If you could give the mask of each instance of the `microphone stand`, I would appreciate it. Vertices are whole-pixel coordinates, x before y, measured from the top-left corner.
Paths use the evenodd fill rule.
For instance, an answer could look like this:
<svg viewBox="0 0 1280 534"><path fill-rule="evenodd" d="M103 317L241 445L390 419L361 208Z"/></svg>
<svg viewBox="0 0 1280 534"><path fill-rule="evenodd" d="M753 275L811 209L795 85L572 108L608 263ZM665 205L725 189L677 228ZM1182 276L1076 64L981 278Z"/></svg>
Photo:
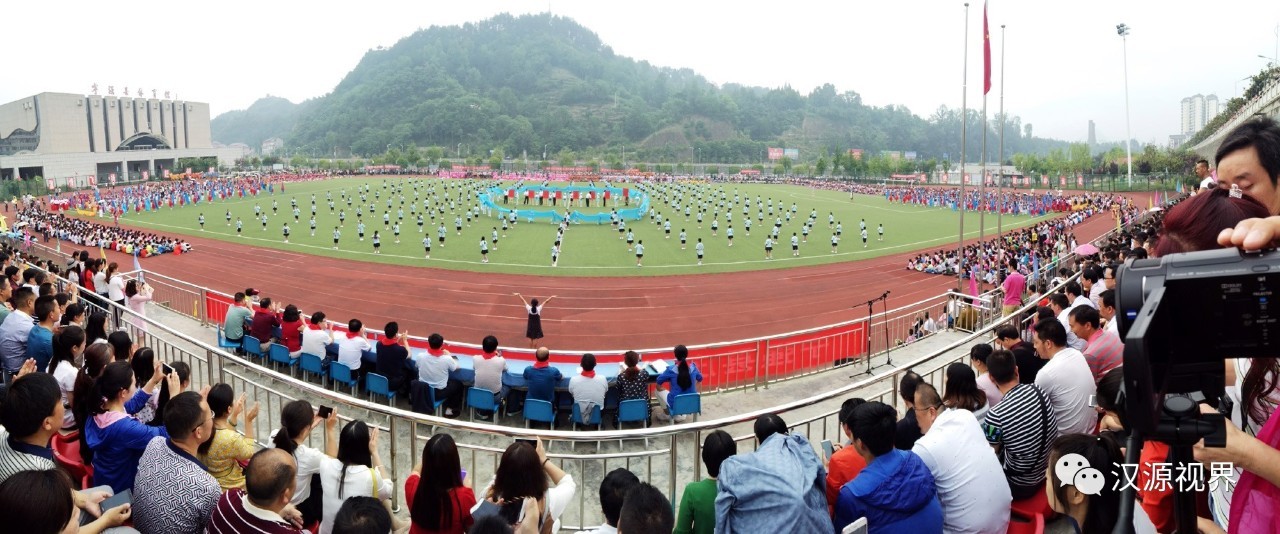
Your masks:
<svg viewBox="0 0 1280 534"><path fill-rule="evenodd" d="M868 311L868 319L867 323L868 333L867 337L868 343L867 367L864 374L868 375L872 374L872 356L870 343L871 337L870 329L874 315L874 304L878 301L882 301L885 306L885 311L883 316L885 319L884 332L886 347L886 352L887 364L892 365L891 356L892 345L891 345L887 320L887 301L890 291L887 291L879 297L867 301ZM851 375L850 378L854 378L857 375Z"/></svg>

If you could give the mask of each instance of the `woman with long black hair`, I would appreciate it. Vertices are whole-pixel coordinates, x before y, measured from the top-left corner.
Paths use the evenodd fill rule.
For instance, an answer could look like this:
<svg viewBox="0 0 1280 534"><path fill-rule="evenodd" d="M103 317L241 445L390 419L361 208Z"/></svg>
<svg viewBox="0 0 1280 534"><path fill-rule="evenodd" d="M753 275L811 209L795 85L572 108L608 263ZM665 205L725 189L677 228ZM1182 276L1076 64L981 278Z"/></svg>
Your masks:
<svg viewBox="0 0 1280 534"><path fill-rule="evenodd" d="M304 527L320 522L322 515L322 491L319 479L320 467L323 461L338 457L339 441L337 430L338 414L332 410L326 418L321 418L307 400L296 400L285 404L281 412L281 427L272 436L272 445L293 455L297 465L295 489L291 501L302 515ZM312 429L323 424L326 434L326 449L322 451L307 445Z"/></svg>
<svg viewBox="0 0 1280 534"><path fill-rule="evenodd" d="M664 398L667 414L671 411L675 397L682 394L691 393L696 393L696 382L701 382L704 378L696 366L687 362L688 350L684 345L677 345L673 350L677 365L666 368L659 376L656 382L658 386L669 383L669 390ZM676 421L682 421L682 416Z"/></svg>
<svg viewBox="0 0 1280 534"><path fill-rule="evenodd" d="M411 526L409 534L463 534L469 530L473 522L470 510L477 502L469 481L462 470L456 444L449 434L435 434L424 446L420 464L407 478L405 484L405 496L410 505Z"/></svg>
<svg viewBox="0 0 1280 534"><path fill-rule="evenodd" d="M323 460L320 470L323 495L322 518L319 534L333 534L334 518L346 499L359 496L373 497L388 504L393 492L392 480L383 472L377 444L378 432L369 428L363 421L353 420L344 427L339 435L337 457Z"/></svg>
<svg viewBox="0 0 1280 534"><path fill-rule="evenodd" d="M526 335L530 341L530 348L534 348L538 340L544 337L541 322L541 311L543 306L548 302L555 297L554 295L546 298L541 304L538 299L527 300L519 293L513 293L522 300L526 309L528 316Z"/></svg>

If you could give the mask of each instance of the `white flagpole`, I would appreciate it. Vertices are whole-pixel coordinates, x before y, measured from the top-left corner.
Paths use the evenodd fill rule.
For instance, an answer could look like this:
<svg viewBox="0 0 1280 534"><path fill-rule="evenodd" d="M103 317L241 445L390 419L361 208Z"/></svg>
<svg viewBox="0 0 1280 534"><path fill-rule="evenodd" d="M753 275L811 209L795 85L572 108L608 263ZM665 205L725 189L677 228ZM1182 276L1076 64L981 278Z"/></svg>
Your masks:
<svg viewBox="0 0 1280 534"><path fill-rule="evenodd" d="M962 101L962 142L960 154L960 192L958 200L960 216L957 253L957 285L958 291L963 292L964 260L963 248L964 232L965 200L965 155L967 139L967 55L968 33L968 19L969 3L964 3L965 11L963 54Z"/></svg>

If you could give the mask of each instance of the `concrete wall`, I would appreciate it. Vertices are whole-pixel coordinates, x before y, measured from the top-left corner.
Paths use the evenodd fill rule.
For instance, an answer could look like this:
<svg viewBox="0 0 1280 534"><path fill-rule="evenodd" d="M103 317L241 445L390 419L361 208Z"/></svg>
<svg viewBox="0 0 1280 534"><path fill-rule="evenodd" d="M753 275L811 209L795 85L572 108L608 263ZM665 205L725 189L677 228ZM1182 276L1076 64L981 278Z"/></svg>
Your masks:
<svg viewBox="0 0 1280 534"><path fill-rule="evenodd" d="M91 150L95 152L106 152L112 149L106 142L106 133L107 129L104 120L104 115L103 111L105 102L102 97L96 95L86 96L86 108L88 116L89 128L89 134Z"/></svg>
<svg viewBox="0 0 1280 534"><path fill-rule="evenodd" d="M61 93L41 93L35 97L40 117L41 131L39 153L89 152L88 122L84 96Z"/></svg>
<svg viewBox="0 0 1280 534"><path fill-rule="evenodd" d="M34 130L37 124L37 118L34 106L34 96L5 104L0 105L0 138L7 138L15 129L29 130Z"/></svg>
<svg viewBox="0 0 1280 534"><path fill-rule="evenodd" d="M187 102L187 132L190 148L212 148L210 118L210 111L207 103Z"/></svg>

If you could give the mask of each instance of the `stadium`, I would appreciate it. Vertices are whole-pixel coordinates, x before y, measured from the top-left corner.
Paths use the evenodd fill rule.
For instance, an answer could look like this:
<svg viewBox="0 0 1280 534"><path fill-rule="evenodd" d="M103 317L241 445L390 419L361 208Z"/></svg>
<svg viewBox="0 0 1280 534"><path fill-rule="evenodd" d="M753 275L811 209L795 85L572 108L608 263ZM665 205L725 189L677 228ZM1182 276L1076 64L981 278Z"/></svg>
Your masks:
<svg viewBox="0 0 1280 534"><path fill-rule="evenodd" d="M1250 533L1273 528L1279 452L1275 358L1241 341L1224 377L1215 353L1183 368L1175 361L1227 337L1191 334L1203 319L1238 337L1269 335L1266 247L1280 241L1280 197L1256 173L1278 179L1280 123L1245 112L1275 110L1280 81L1272 80L1197 141L1213 162L1184 161L1198 179L1174 173L1125 181L1001 162L900 173L791 172L795 149L767 149L777 171L712 172L655 164L519 165L490 150L499 165L477 166L457 151L411 169L356 157L353 141L343 167L297 156L287 165L249 165L244 148L214 147L207 103L44 92L0 107L0 180L42 185L0 205L0 361L5 369L0 411L0 508L34 532L81 522L93 532L732 532L1099 532L1132 523L1138 532L1172 532L1190 524ZM1154 488L1152 466L1204 462L1204 473ZM1230 279L1192 287L1185 266L1236 269ZM1176 297L1206 308L1155 312ZM1138 487L1123 490L1120 467L1133 467ZM1216 406L1166 403L1199 393ZM1169 413L1179 405L1179 432L1168 431Z"/></svg>

